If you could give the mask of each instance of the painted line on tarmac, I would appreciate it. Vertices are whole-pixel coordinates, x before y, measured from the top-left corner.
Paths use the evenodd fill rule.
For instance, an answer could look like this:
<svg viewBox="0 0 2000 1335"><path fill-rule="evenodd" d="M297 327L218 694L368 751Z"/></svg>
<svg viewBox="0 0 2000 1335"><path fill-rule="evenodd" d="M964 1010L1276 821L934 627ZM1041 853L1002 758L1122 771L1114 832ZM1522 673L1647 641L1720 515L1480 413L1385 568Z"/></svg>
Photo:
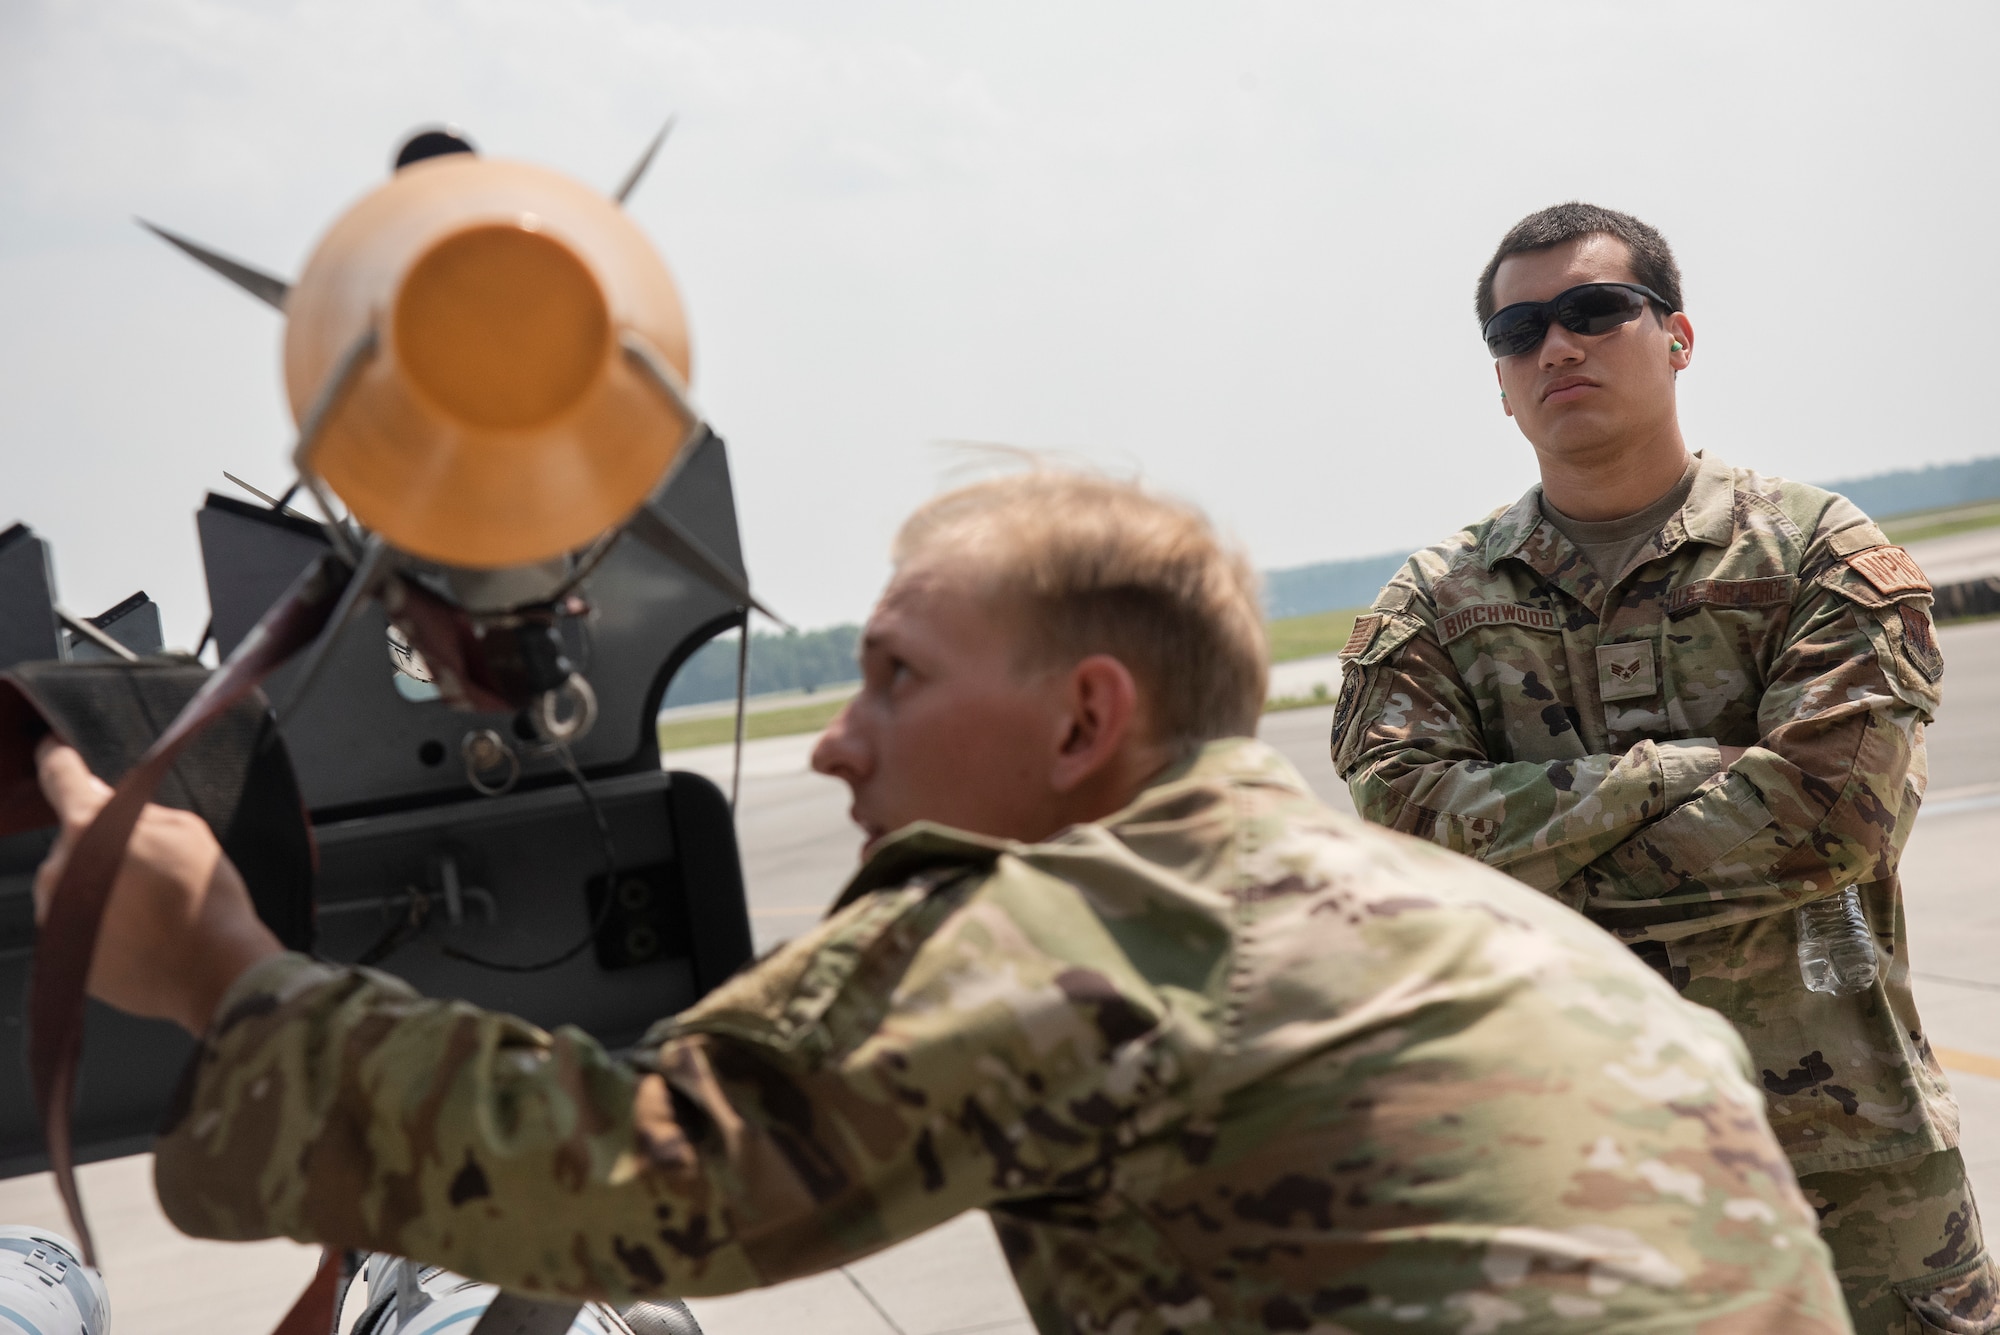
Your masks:
<svg viewBox="0 0 2000 1335"><path fill-rule="evenodd" d="M2000 992L2000 982L1961 978L1922 971L1912 970L1910 977L1923 981L1987 991Z"/></svg>
<svg viewBox="0 0 2000 1335"><path fill-rule="evenodd" d="M1919 808L1918 819L1954 815L2000 807L2000 784L1985 784L1945 790L1936 794Z"/></svg>
<svg viewBox="0 0 2000 1335"><path fill-rule="evenodd" d="M1943 1047L1933 1047L1933 1052L1944 1067L1955 1072L1975 1074L2000 1080L2000 1058Z"/></svg>

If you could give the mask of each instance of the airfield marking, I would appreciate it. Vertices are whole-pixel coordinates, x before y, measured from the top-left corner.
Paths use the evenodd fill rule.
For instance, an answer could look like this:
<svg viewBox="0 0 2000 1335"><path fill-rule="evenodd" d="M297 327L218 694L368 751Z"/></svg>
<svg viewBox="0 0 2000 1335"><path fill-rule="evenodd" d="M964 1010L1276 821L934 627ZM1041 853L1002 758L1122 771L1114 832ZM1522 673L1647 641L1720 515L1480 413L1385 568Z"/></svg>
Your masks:
<svg viewBox="0 0 2000 1335"><path fill-rule="evenodd" d="M1919 818L1950 815L2000 806L2000 784L1987 783L1963 786L1944 790L1928 795L1929 799L1919 809Z"/></svg>
<svg viewBox="0 0 2000 1335"><path fill-rule="evenodd" d="M1943 1066L1950 1070L2000 1079L2000 1058L1950 1048L1934 1047L1933 1051Z"/></svg>

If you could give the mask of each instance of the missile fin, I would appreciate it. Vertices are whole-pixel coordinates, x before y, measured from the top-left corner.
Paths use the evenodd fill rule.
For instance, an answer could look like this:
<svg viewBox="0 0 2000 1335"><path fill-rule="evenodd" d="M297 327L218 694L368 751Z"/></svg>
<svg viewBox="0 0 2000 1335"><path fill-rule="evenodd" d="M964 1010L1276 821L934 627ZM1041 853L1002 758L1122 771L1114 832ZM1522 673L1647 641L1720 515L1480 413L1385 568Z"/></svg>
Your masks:
<svg viewBox="0 0 2000 1335"><path fill-rule="evenodd" d="M746 582L679 523L649 502L641 505L626 526L626 531L671 560L740 607L753 608L780 626L791 629L791 625L752 595Z"/></svg>
<svg viewBox="0 0 2000 1335"><path fill-rule="evenodd" d="M291 285L284 280L212 250L140 217L137 221L148 230L265 303L283 312Z"/></svg>
<svg viewBox="0 0 2000 1335"><path fill-rule="evenodd" d="M677 116L669 116L612 196L622 207L633 192L650 166L656 154L675 124Z"/></svg>

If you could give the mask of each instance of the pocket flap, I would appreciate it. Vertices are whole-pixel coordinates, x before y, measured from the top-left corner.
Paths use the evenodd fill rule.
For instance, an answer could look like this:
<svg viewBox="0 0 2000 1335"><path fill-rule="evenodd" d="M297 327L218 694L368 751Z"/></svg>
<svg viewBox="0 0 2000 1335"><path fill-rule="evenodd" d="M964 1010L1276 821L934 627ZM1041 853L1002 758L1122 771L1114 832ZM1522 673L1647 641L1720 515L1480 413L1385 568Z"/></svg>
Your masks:
<svg viewBox="0 0 2000 1335"><path fill-rule="evenodd" d="M2000 1291L1990 1253L1983 1248L1973 1259L1944 1271L1894 1285L1895 1292L1918 1318L1923 1329L1951 1335L1983 1335L2000 1327Z"/></svg>

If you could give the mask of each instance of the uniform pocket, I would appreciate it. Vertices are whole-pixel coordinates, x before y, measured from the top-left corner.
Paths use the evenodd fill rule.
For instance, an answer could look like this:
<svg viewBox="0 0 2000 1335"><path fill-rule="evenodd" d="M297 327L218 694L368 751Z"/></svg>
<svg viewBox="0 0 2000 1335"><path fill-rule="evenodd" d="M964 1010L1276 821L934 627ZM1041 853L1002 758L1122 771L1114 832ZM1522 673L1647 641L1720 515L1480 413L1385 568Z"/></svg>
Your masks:
<svg viewBox="0 0 2000 1335"><path fill-rule="evenodd" d="M1992 1254L1983 1249L1973 1259L1948 1269L1892 1286L1914 1318L1913 1332L1940 1332L1946 1335L1983 1335L2000 1329L2000 1277L1996 1277Z"/></svg>

